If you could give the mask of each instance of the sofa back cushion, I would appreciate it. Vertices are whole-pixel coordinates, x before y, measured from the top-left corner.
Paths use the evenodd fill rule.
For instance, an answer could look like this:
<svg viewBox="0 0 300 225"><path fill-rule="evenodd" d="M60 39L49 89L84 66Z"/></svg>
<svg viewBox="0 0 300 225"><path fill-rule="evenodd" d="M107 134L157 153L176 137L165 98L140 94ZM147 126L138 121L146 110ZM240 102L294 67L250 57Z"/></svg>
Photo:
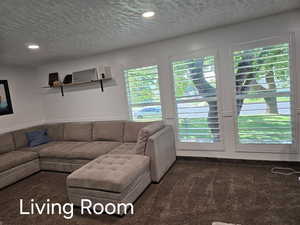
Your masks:
<svg viewBox="0 0 300 225"><path fill-rule="evenodd" d="M60 123L56 124L47 124L46 127L49 139L52 141L63 141L64 139L64 124Z"/></svg>
<svg viewBox="0 0 300 225"><path fill-rule="evenodd" d="M16 149L29 146L28 145L28 141L26 135L26 133L37 130L40 130L45 128L45 126L41 125L42 126L37 126L23 129L15 131L13 133Z"/></svg>
<svg viewBox="0 0 300 225"><path fill-rule="evenodd" d="M97 140L102 141L114 141L121 142L123 141L124 121L97 121L99 122L94 122L93 125L92 139L95 141Z"/></svg>
<svg viewBox="0 0 300 225"><path fill-rule="evenodd" d="M137 142L138 134L140 130L141 129L146 126L151 124L151 122L140 122L126 121L124 127L124 137L123 141L126 142Z"/></svg>
<svg viewBox="0 0 300 225"><path fill-rule="evenodd" d="M15 146L12 133L4 133L6 134L1 134L0 137L0 154L5 153L11 151L15 149Z"/></svg>
<svg viewBox="0 0 300 225"><path fill-rule="evenodd" d="M138 137L137 142L134 148L134 152L137 154L145 154L146 144L150 136L152 135L163 128L164 128L164 124L163 121L156 121L145 127L141 128L138 134Z"/></svg>
<svg viewBox="0 0 300 225"><path fill-rule="evenodd" d="M65 123L64 126L64 140L67 141L91 141L92 137L92 123L90 122L74 122L72 123Z"/></svg>

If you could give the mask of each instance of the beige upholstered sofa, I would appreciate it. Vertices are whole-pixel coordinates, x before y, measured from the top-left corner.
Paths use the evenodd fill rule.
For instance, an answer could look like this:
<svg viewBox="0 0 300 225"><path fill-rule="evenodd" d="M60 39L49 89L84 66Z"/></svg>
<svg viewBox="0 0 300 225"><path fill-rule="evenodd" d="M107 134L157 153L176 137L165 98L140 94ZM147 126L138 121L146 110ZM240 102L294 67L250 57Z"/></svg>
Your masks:
<svg viewBox="0 0 300 225"><path fill-rule="evenodd" d="M15 131L0 135L0 189L40 170L72 172L93 160L106 154L136 154L148 156L150 160L150 173L152 182L159 182L163 176L174 162L176 158L174 135L171 127L163 125L162 122L157 122L152 129L146 129L154 123L146 122L118 121L99 121L95 122L76 122L70 123L48 124ZM26 132L40 129L47 129L49 138L53 141L46 144L31 148L27 146ZM139 137L144 129L148 132L148 136Z"/></svg>

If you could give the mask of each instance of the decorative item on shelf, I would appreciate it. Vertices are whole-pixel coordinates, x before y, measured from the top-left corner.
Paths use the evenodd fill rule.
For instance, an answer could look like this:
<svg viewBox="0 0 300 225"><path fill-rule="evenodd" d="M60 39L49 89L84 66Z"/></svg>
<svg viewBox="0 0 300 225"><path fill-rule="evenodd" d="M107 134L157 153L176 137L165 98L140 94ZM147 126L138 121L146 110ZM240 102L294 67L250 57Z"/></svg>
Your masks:
<svg viewBox="0 0 300 225"><path fill-rule="evenodd" d="M59 81L54 81L53 83L53 87L59 87L63 84Z"/></svg>
<svg viewBox="0 0 300 225"><path fill-rule="evenodd" d="M68 84L72 83L73 77L72 79L72 74L69 74L65 76L63 82L63 84Z"/></svg>
<svg viewBox="0 0 300 225"><path fill-rule="evenodd" d="M6 80L0 80L0 116L2 115L13 114L13 110L11 101L9 89L8 85L8 81Z"/></svg>
<svg viewBox="0 0 300 225"><path fill-rule="evenodd" d="M53 83L56 81L59 81L59 76L58 72L53 72L55 73L50 73L49 76L49 82L48 83L50 87L53 87Z"/></svg>

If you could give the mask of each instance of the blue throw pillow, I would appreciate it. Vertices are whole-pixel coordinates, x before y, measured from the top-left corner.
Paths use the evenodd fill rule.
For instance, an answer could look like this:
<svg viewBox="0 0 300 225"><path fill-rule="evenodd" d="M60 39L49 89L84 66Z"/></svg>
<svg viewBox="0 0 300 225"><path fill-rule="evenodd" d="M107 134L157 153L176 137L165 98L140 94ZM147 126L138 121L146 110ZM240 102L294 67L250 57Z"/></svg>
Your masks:
<svg viewBox="0 0 300 225"><path fill-rule="evenodd" d="M28 141L28 145L29 147L33 147L44 144L48 143L50 140L47 134L47 130L45 129L41 130L38 130L25 133Z"/></svg>

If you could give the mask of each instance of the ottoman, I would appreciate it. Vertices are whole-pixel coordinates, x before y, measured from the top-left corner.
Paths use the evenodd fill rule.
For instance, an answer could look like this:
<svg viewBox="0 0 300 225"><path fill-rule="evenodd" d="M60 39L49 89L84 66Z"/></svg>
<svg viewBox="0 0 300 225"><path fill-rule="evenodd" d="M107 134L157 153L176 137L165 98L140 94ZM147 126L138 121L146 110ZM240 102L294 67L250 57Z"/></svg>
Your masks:
<svg viewBox="0 0 300 225"><path fill-rule="evenodd" d="M87 199L94 205L101 203L104 206L108 204L113 204L116 206L121 203L127 204L128 203L133 203L151 182L150 171L150 158L146 156L140 155L116 154L107 154L99 157L75 171L67 177L67 189L69 200L76 206L82 206L82 199ZM127 212L125 212L120 207L120 211L113 213L122 215Z"/></svg>

